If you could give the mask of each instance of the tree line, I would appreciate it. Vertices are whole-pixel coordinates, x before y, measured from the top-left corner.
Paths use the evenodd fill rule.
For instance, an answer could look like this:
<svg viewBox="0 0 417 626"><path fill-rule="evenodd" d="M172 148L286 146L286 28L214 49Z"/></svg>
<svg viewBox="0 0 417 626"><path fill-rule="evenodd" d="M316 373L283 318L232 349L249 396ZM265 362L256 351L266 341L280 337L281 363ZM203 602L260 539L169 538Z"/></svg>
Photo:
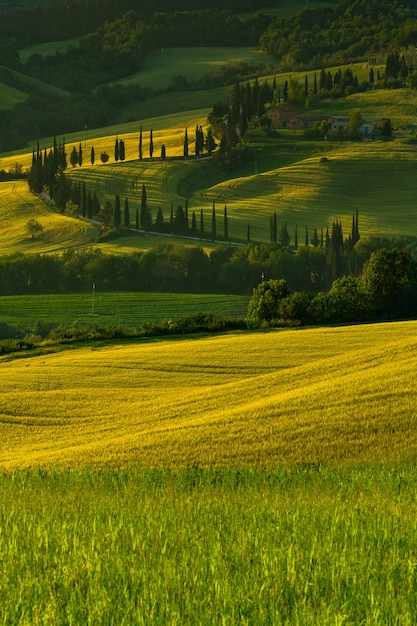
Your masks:
<svg viewBox="0 0 417 626"><path fill-rule="evenodd" d="M257 10L259 5L258 0L174 0L154 0L150 3L137 2L137 0L119 0L115 2L111 0L50 0L47 2L27 3L11 6L6 3L0 7L0 38L16 38L20 45L24 45L49 41L66 39L80 36L96 29L105 22L111 22L120 17L129 10L136 10L141 19L147 19L155 13L165 12L199 10L221 10L225 9L237 12ZM273 4L277 4L277 0L263 0L262 5L265 7Z"/></svg>
<svg viewBox="0 0 417 626"><path fill-rule="evenodd" d="M268 243L239 246L228 243L221 243L208 253L198 245L186 247L169 241L149 250L123 255L106 254L101 251L88 248L67 250L61 254L44 255L38 254L13 254L0 257L0 295L72 292L89 290L94 282L101 291L152 291L234 293L250 295L261 280L285 280L289 291L316 294L329 291L335 280L354 279L361 275L364 265L374 253L382 248L389 250L396 248L403 249L410 255L415 256L417 251L417 237L387 239L381 238L360 239L354 247L354 266L350 268L346 265L340 269L340 273L335 277L331 248L299 245L298 249L283 248L278 244Z"/></svg>
<svg viewBox="0 0 417 626"><path fill-rule="evenodd" d="M306 8L297 15L283 19L274 19L267 27L260 39L261 47L279 59L280 70L296 71L297 69L346 64L354 61L367 60L382 51L405 48L410 45L415 46L417 31L417 7L414 0L404 0L401 4L385 0L341 0L330 7Z"/></svg>
<svg viewBox="0 0 417 626"><path fill-rule="evenodd" d="M31 329L10 326L5 323L0 324L0 354L31 350L43 337L59 343L75 341L112 339L126 337L140 337L250 329L271 326L289 326L363 322L417 318L417 258L404 248L381 248L370 256L359 277L345 276L334 281L328 291L315 294L299 291L291 292L285 279L265 279L264 274L252 291L246 318L219 317L212 314L196 313L160 323L147 322L134 329L125 329L119 325L104 325L94 324L85 329L74 324L61 326L36 320ZM81 252L67 251L64 267L68 280L79 281L80 258L83 254L91 265L90 270L97 267L101 254L85 250ZM35 277L40 261L49 264L49 270L54 272L56 258L39 256L26 259L26 267L32 266L31 277ZM133 272L137 269L131 259L125 258L119 265L119 270L123 265L124 275L129 266ZM114 269L114 257L106 260L106 271ZM18 265L19 258L9 259L11 266ZM224 251L220 251L219 257L208 262L215 263L220 261ZM188 254L195 259L196 250ZM0 258L0 276L3 264ZM197 254L202 259L200 250Z"/></svg>

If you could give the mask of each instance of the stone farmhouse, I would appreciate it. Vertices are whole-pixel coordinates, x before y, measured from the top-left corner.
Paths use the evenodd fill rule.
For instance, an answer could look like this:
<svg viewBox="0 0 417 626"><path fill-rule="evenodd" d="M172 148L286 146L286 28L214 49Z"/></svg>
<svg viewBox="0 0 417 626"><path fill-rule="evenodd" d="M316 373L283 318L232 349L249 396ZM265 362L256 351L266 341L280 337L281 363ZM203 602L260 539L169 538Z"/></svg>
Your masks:
<svg viewBox="0 0 417 626"><path fill-rule="evenodd" d="M327 115L299 114L292 106L284 104L273 106L266 110L266 114L271 121L272 128L290 128L294 130L300 129L311 128L325 121L330 124L330 132L335 133L344 133L348 132L350 128L349 117L341 115L333 114ZM361 134L365 137L372 137L378 130L378 126L383 120L383 118L365 116L360 129Z"/></svg>

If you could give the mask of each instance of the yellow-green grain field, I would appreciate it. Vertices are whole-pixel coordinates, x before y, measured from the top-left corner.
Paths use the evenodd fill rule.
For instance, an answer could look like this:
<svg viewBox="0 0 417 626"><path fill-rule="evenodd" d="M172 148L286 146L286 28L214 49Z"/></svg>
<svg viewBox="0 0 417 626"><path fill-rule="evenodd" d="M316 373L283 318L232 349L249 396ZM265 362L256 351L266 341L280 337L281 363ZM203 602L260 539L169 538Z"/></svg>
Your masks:
<svg viewBox="0 0 417 626"><path fill-rule="evenodd" d="M391 463L416 459L416 432L417 400L414 377L417 365L417 322L395 324L362 325L357 327L292 330L250 334L233 334L209 338L142 342L75 349L1 363L2 393L0 404L0 465L5 468L63 465L80 466L85 464L123 466L132 462L149 467L186 465L196 463L202 466L292 466L304 463L323 463L331 465L355 465L363 463Z"/></svg>
<svg viewBox="0 0 417 626"><path fill-rule="evenodd" d="M191 339L70 348L59 353L0 362L2 386L0 410L0 624L33 625L82 624L247 625L310 626L414 624L417 607L417 524L416 415L417 321L338 328L290 330Z"/></svg>

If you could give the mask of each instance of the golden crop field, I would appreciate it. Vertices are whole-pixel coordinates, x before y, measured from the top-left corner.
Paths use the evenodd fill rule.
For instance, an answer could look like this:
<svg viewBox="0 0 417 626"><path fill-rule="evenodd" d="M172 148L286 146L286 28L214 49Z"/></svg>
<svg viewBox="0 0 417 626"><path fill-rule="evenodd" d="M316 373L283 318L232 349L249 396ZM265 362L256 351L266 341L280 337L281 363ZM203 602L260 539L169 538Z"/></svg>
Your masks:
<svg viewBox="0 0 417 626"><path fill-rule="evenodd" d="M227 335L207 338L136 342L107 346L96 345L33 357L1 362L2 395L0 402L0 466L6 468L61 465L66 466L99 465L123 466L132 462L147 467L163 465L169 467L197 463L201 465L267 466L321 463L338 466L366 463L393 463L415 459L417 448L415 372L417 368L417 321L338 328L324 328Z"/></svg>

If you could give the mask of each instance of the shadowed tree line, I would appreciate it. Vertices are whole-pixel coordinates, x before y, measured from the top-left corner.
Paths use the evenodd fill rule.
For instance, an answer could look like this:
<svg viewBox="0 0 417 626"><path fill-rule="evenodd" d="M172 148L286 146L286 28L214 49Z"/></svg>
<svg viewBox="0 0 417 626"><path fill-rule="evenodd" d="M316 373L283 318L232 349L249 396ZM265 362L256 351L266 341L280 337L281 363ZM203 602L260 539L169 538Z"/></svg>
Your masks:
<svg viewBox="0 0 417 626"><path fill-rule="evenodd" d="M381 249L391 251L397 248L403 250L405 254L412 256L417 252L417 238L385 239L360 239L355 248L355 271L350 271L345 265L335 277L330 251L324 247L302 246L297 250L282 249L278 244L236 246L231 244L220 244L209 253L198 246L185 247L167 242L149 250L123 255L106 254L90 248L70 249L59 255L32 255L14 254L0 257L0 295L57 292L73 292L89 290L94 282L101 291L159 291L232 293L250 295L261 280L284 280L289 291L316 295L321 292L328 293L337 280L356 281L364 266L375 252Z"/></svg>

